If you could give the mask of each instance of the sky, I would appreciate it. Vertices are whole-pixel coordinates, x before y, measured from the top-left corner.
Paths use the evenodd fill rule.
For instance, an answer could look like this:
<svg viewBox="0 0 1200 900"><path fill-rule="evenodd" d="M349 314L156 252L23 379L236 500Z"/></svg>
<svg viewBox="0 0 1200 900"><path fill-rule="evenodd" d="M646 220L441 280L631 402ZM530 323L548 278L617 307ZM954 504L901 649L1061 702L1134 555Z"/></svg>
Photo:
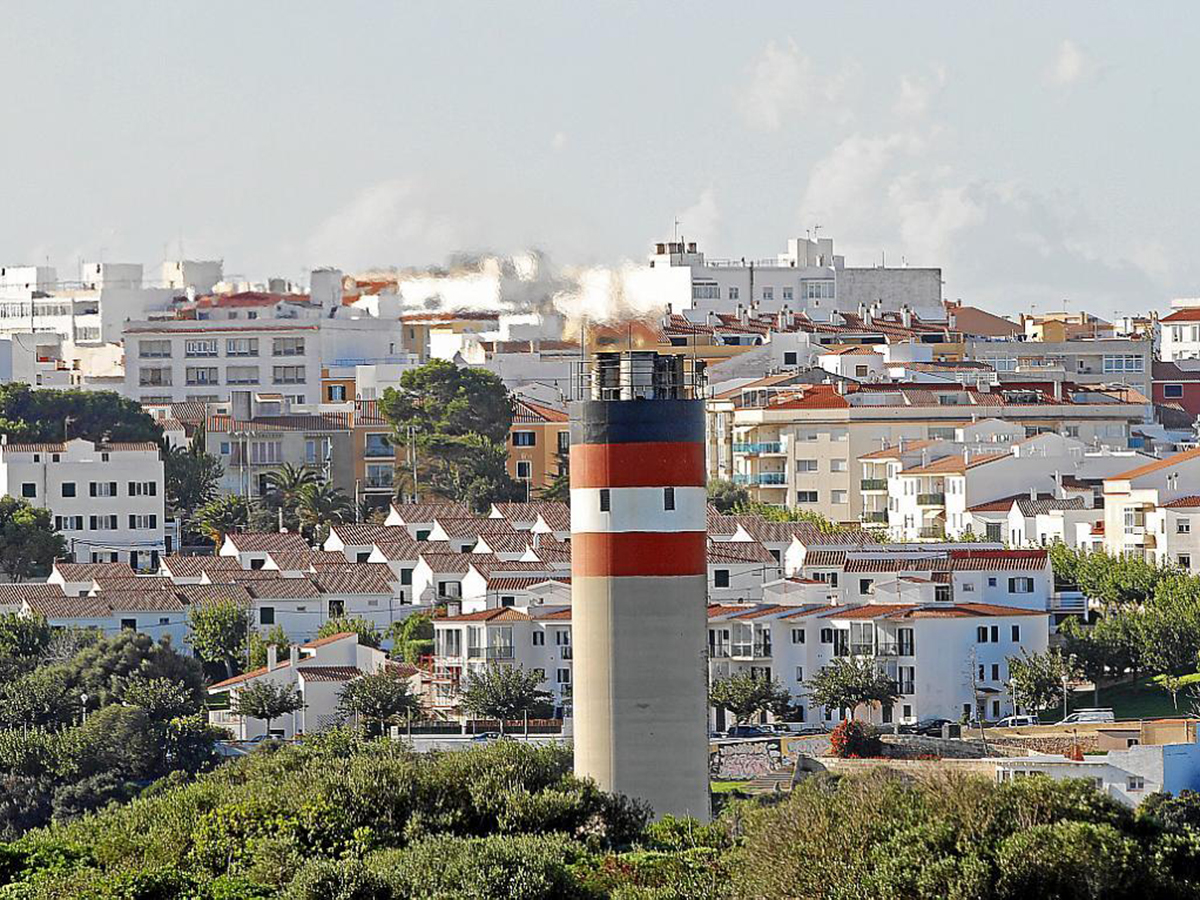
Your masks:
<svg viewBox="0 0 1200 900"><path fill-rule="evenodd" d="M80 260L157 264L166 257L224 258L227 276L301 278L310 268L433 265L455 252L542 250L560 264L612 264L643 257L676 227L711 257L769 258L818 225L850 265L899 264L942 267L945 296L1003 311L1085 309L1104 315L1166 308L1172 297L1199 295L1200 181L1192 173L1200 131L1194 49L1200 41L1200 9L1181 3L778 3L302 2L5 0L0 76L5 126L0 146L0 264L45 263L74 278Z"/></svg>

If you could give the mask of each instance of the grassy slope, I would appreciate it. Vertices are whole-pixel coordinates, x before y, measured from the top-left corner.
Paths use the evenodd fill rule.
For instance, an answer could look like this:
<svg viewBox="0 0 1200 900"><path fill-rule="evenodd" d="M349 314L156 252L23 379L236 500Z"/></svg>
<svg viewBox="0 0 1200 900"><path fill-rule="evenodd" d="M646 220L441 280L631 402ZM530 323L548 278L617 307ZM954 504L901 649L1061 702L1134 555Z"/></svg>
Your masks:
<svg viewBox="0 0 1200 900"><path fill-rule="evenodd" d="M1132 719L1166 717L1186 715L1193 699L1186 693L1200 685L1200 673L1184 676L1187 686L1179 698L1179 711L1173 707L1170 695L1158 685L1156 677L1144 677L1136 681L1101 689L1099 693L1099 707L1113 707L1116 719ZM1072 708L1093 706L1093 691L1076 691Z"/></svg>

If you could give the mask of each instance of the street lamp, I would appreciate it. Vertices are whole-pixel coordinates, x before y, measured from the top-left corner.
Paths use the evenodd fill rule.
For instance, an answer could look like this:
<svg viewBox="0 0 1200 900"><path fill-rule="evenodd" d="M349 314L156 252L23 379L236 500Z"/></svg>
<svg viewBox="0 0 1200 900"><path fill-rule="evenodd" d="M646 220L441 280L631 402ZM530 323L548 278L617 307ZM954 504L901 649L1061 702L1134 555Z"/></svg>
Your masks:
<svg viewBox="0 0 1200 900"><path fill-rule="evenodd" d="M82 724L86 724L87 707L88 697L88 693L81 693L80 698L82 706Z"/></svg>

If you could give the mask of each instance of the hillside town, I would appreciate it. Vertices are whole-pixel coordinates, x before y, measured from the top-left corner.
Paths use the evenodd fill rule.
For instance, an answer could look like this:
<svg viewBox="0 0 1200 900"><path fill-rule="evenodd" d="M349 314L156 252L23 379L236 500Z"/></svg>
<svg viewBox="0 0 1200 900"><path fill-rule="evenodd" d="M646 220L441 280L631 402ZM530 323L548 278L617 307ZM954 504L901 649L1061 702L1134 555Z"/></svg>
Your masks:
<svg viewBox="0 0 1200 900"><path fill-rule="evenodd" d="M1118 8L1069 0L1030 12L1015 6L756 5L750 16L702 0L687 11L656 4L96 4L10 0L4 66L10 138L0 151L0 583L0 900L1135 900L1200 899L1200 299L1188 134L1195 11L1182 6Z"/></svg>

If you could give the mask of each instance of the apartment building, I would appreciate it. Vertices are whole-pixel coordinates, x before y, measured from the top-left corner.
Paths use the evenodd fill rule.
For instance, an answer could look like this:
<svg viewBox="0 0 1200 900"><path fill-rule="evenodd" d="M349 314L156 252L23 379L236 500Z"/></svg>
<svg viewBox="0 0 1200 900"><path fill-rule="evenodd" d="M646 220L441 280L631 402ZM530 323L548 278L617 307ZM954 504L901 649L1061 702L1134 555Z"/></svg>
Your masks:
<svg viewBox="0 0 1200 900"><path fill-rule="evenodd" d="M1151 374L1154 355L1154 342L1150 337L1124 338L1078 338L1063 340L1007 340L972 338L965 344L968 359L985 363L995 369L1003 381L1064 381L1080 386L1127 385L1148 398L1151 394Z"/></svg>
<svg viewBox="0 0 1200 900"><path fill-rule="evenodd" d="M124 324L122 336L126 350L124 394L140 402L153 404L185 401L226 402L235 390L271 390L298 404L321 402L322 370L351 359L385 357L398 351L399 327L368 316L354 315L348 307L329 307L306 295L249 292L208 297L174 307L170 318L132 320Z"/></svg>
<svg viewBox="0 0 1200 900"><path fill-rule="evenodd" d="M1196 357L1177 357L1174 362L1158 361L1153 362L1153 401L1156 406L1177 407L1193 421L1200 416L1200 343L1198 343Z"/></svg>
<svg viewBox="0 0 1200 900"><path fill-rule="evenodd" d="M135 569L157 568L160 556L170 551L165 512L164 470L158 446L152 442L99 444L77 438L61 443L12 443L0 440L0 491L51 511L56 529L65 537L71 559L80 562L121 562Z"/></svg>
<svg viewBox="0 0 1200 900"><path fill-rule="evenodd" d="M785 252L767 259L707 259L696 243L682 240L656 244L645 267L626 275L627 288L654 296L676 311L690 309L732 312L739 303L773 314L786 307L823 320L831 310L856 310L861 305L882 304L882 308L895 312L906 305L927 319L943 318L941 268L906 266L847 267L843 256L835 254L832 238L790 238Z"/></svg>
<svg viewBox="0 0 1200 900"><path fill-rule="evenodd" d="M1193 528L1200 533L1200 500L1196 497L1200 476L1200 449L1194 449L1149 462L1104 480L1104 503L1103 534L1104 548L1109 554L1141 557L1159 565L1172 565L1188 571L1200 569L1200 551Z"/></svg>
<svg viewBox="0 0 1200 900"><path fill-rule="evenodd" d="M1192 299L1186 304L1160 319L1161 339L1160 357L1165 362L1200 359L1200 303Z"/></svg>
<svg viewBox="0 0 1200 900"><path fill-rule="evenodd" d="M816 723L839 721L839 712L811 704L805 682L837 658L871 657L895 681L899 697L892 707L861 707L853 717L881 725L913 723L925 717L968 718L992 722L1015 711L1008 681L1007 657L1046 650L1049 636L1046 611L992 605L985 602L899 602L863 603L831 607L827 604L709 606L708 653L710 680L742 672L780 680L793 696L798 720ZM710 710L710 725L719 730L731 723L724 710Z"/></svg>
<svg viewBox="0 0 1200 900"><path fill-rule="evenodd" d="M771 384L771 378L743 384L708 401L707 455L710 478L727 478L746 486L754 499L776 505L808 509L840 522L859 521L864 511L887 512L877 501L865 505L860 481L879 479L858 465L865 455L906 441L953 440L958 430L985 420L1001 420L1021 437L1056 432L1091 447L1129 448L1132 427L1147 421L1151 410L1145 398L1120 389L1108 390L1059 382L1006 383L992 389L990 385L872 384Z"/></svg>
<svg viewBox="0 0 1200 900"><path fill-rule="evenodd" d="M570 444L569 417L564 410L517 395L513 396L513 419L509 434L507 467L509 475L524 484L531 498L552 482L555 477L565 471Z"/></svg>

